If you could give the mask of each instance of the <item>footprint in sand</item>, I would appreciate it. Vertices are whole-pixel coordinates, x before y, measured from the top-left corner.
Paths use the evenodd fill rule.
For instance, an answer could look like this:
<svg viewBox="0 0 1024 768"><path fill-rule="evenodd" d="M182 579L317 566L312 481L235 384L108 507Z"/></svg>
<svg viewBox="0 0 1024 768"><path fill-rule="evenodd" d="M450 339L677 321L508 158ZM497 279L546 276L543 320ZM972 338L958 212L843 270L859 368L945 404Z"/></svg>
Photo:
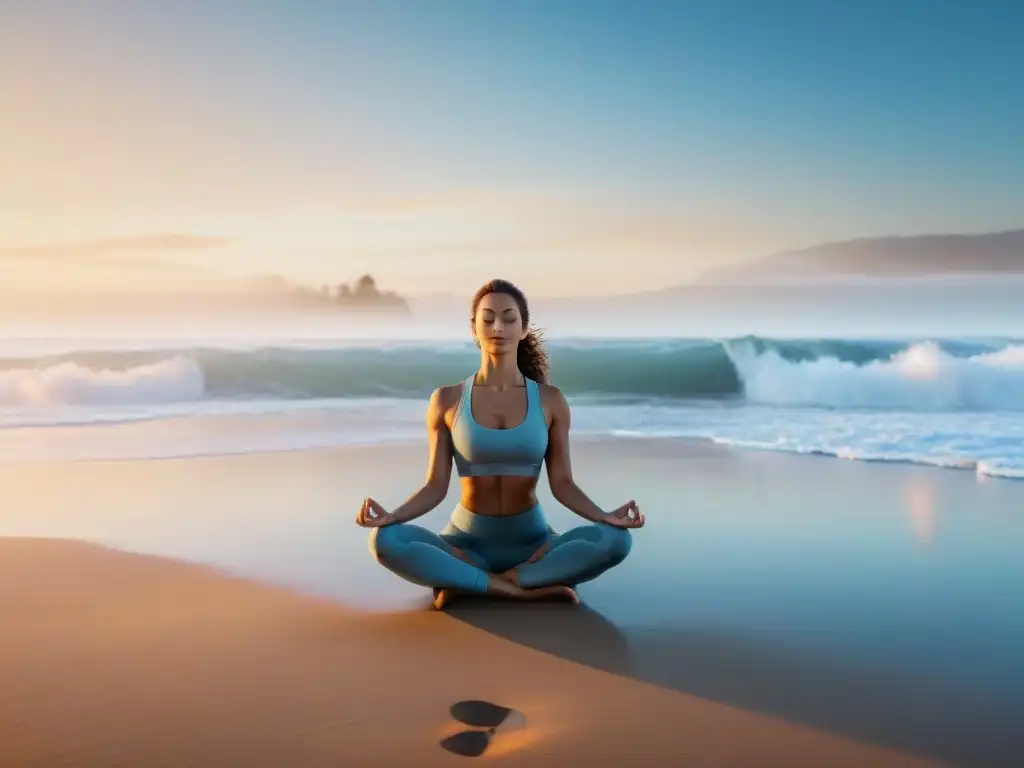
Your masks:
<svg viewBox="0 0 1024 768"><path fill-rule="evenodd" d="M481 700L468 700L455 703L450 709L451 716L457 721L471 727L485 730L465 730L444 739L439 743L441 747L455 754L468 757L479 757L486 751L493 738L501 733L520 730L526 726L526 717L521 713L512 709Z"/></svg>

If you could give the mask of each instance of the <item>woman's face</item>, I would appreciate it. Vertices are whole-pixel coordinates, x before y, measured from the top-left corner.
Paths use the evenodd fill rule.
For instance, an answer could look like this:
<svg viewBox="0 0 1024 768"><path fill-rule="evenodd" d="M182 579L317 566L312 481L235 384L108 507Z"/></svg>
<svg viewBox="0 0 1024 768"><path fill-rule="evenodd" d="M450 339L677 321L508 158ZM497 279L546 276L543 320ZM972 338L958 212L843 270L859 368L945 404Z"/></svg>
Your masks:
<svg viewBox="0 0 1024 768"><path fill-rule="evenodd" d="M473 322L473 333L482 349L492 354L504 354L515 351L519 342L525 337L527 330L524 326L523 319L515 298L506 294L493 292L484 296L479 303Z"/></svg>

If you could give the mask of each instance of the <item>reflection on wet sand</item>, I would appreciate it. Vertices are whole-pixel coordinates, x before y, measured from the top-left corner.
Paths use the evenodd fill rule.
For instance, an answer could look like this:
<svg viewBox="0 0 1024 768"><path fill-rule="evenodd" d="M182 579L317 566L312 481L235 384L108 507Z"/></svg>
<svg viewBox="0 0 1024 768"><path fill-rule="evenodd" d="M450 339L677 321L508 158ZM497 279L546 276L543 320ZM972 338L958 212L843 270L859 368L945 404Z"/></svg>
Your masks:
<svg viewBox="0 0 1024 768"><path fill-rule="evenodd" d="M904 499L911 526L916 539L922 546L929 547L934 543L935 539L937 522L936 503L936 495L934 486L919 476L912 476L908 480L904 493Z"/></svg>

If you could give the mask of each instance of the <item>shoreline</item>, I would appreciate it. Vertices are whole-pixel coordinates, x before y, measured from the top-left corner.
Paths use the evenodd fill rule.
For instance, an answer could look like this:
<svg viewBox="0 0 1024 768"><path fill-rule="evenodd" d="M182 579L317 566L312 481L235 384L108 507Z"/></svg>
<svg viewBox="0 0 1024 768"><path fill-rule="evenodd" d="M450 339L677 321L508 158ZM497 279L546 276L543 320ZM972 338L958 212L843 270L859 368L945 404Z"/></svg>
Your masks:
<svg viewBox="0 0 1024 768"><path fill-rule="evenodd" d="M678 446L745 453L775 455L803 459L825 459L844 463L917 468L972 475L978 482L1005 481L1016 484L1024 481L1024 469L988 468L983 460L953 459L943 462L899 457L852 456L821 450L794 450L751 444L712 437L682 435L678 436L627 434L585 432L572 434L572 444L583 447L610 443L623 444L648 444L655 447ZM121 456L34 458L0 458L0 472L6 467L36 467L71 464L136 463L154 461L180 461L305 453L317 454L348 450L394 447L400 449L418 446L426 450L425 440L420 436L404 435L373 440L358 438L343 442L249 449L199 451L147 456ZM37 425L0 430L0 440L4 433L34 431L78 433L82 429L105 428L160 428L170 423L177 424L248 421L252 423L293 417L296 411L280 414L180 415L84 425ZM302 412L307 415L317 409L310 409Z"/></svg>

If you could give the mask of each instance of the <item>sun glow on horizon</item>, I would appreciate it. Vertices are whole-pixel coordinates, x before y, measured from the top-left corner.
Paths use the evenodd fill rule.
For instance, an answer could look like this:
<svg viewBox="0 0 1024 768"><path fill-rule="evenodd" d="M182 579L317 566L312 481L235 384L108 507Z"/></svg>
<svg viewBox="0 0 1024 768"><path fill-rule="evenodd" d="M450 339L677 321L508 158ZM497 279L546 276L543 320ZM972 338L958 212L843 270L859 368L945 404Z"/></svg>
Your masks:
<svg viewBox="0 0 1024 768"><path fill-rule="evenodd" d="M602 6L589 14L564 6L438 2L431 15L395 14L382 3L234 8L221 4L149 5L99 1L88 8L37 3L5 8L0 26L0 276L40 286L49 283L76 289L194 281L203 273L236 277L273 273L310 286L368 272L402 293L465 292L497 273L530 286L535 295L589 295L662 288L730 263L822 242L895 233L994 231L1020 225L1024 156L1016 139L1021 116L1013 63L1021 55L1013 24L998 14L960 10L927 34L960 45L963 29L972 28L986 55L954 61L926 46L910 61L905 42L921 28L914 13L869 15L848 25L845 7L810 13L800 3L767 16L752 3L747 26L713 4L684 12L671 5ZM79 246L158 237L161 232L222 239L218 246L102 250ZM975 88L945 89L947 74Z"/></svg>

